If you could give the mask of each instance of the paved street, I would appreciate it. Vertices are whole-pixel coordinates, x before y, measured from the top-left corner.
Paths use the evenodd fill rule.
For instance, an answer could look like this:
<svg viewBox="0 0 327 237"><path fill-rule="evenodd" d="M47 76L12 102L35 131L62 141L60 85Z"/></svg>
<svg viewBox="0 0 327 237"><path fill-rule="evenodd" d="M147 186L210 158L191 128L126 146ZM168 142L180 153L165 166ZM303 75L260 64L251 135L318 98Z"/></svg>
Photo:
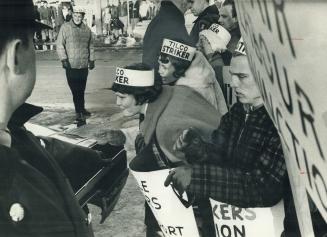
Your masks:
<svg viewBox="0 0 327 237"><path fill-rule="evenodd" d="M103 108L108 106L112 106L115 102L114 98L111 92L104 89L109 87L113 81L116 66L124 66L132 63L141 61L141 51L138 49L123 49L119 51L107 49L107 50L96 51L96 68L89 73L86 94L86 104L89 109L99 108ZM37 81L34 92L29 100L29 102L47 106L61 106L71 108L73 108L71 95L66 80L65 73L54 51L49 51L47 52L39 52L37 55Z"/></svg>
<svg viewBox="0 0 327 237"><path fill-rule="evenodd" d="M127 49L115 50L107 49L105 50L97 50L96 55L96 68L92 71L89 74L86 92L86 106L92 113L92 117L87 121L89 126L93 125L98 128L105 127L118 127L122 125L128 126L129 122L121 117L120 111L115 104L115 96L111 91L106 89L113 83L116 66L124 66L132 63L141 61L141 51L138 49L125 50ZM74 120L74 113L71 94L67 84L63 68L58 60L55 52L37 52L37 82L33 93L28 102L45 107L45 109L42 114L33 119L34 123L40 124L51 128L56 127L71 125ZM136 185L134 178L130 175L119 201L114 210L104 224L99 225L100 216L99 214L100 210L91 206L91 210L93 214L93 224L96 237L140 237L145 235L143 221L144 215L143 211L144 199Z"/></svg>

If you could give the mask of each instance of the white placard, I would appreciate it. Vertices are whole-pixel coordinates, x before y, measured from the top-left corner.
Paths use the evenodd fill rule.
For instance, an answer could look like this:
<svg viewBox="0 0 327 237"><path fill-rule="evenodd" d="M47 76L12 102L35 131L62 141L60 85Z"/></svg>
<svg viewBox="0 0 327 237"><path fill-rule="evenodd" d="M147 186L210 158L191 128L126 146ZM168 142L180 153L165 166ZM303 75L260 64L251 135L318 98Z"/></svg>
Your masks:
<svg viewBox="0 0 327 237"><path fill-rule="evenodd" d="M158 222L160 227L162 231L166 237L174 237L178 236L189 237L199 237L198 231L194 215L192 206L186 208L181 202L177 196L174 192L171 186L167 187L164 186L164 182L169 173L168 168L163 170L147 172L136 172L132 170L132 174L133 174L145 198Z"/></svg>
<svg viewBox="0 0 327 237"><path fill-rule="evenodd" d="M270 208L241 208L224 203L220 202L210 199L214 221L216 234L217 237L238 237L280 237L283 230L284 210L283 201L281 201L276 205Z"/></svg>
<svg viewBox="0 0 327 237"><path fill-rule="evenodd" d="M327 223L327 108L326 104L327 98L327 72L326 67L327 49L327 31L325 25L327 18L327 2L315 0L299 1L273 0L263 0L261 1L236 1L237 12L242 35L246 48L251 68L264 99L265 105L281 136L296 207L299 219L302 236L313 236L306 190L309 194ZM303 16L313 16L303 20Z"/></svg>

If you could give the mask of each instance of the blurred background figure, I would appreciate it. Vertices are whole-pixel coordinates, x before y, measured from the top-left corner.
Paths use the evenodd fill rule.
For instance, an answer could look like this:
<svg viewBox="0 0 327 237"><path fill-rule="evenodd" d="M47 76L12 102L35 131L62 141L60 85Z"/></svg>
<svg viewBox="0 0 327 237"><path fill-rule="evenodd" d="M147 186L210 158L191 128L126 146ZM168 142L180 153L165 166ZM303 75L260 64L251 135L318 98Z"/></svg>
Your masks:
<svg viewBox="0 0 327 237"><path fill-rule="evenodd" d="M103 24L103 34L107 36L109 36L111 33L111 29L110 25L111 19L112 18L109 5L105 8L104 9L102 14Z"/></svg>
<svg viewBox="0 0 327 237"><path fill-rule="evenodd" d="M42 33L41 29L37 29L35 30L34 39L35 49L39 50L42 49ZM34 7L35 12L35 16L36 20L41 21L40 14L39 10L41 6L41 1L36 1Z"/></svg>
<svg viewBox="0 0 327 237"><path fill-rule="evenodd" d="M129 1L129 13L130 21L132 32L134 31L136 25L139 21L139 17L140 17L139 13L140 5L140 0L132 0L134 1Z"/></svg>
<svg viewBox="0 0 327 237"><path fill-rule="evenodd" d="M141 0L140 4L139 13L141 22L143 20L147 20L149 17L149 10L150 6L149 2L148 2L145 0Z"/></svg>
<svg viewBox="0 0 327 237"><path fill-rule="evenodd" d="M128 22L128 15L127 2L124 0L119 0L118 10L119 18L119 20L123 23L118 25L120 26L118 27L122 28L122 32L121 33L122 35L126 35Z"/></svg>
<svg viewBox="0 0 327 237"><path fill-rule="evenodd" d="M51 11L49 7L48 6L48 2L44 0L42 0L40 6L40 7L38 10L40 14L40 19L42 23L47 25L52 26L51 13ZM49 33L49 30L47 29L43 29L42 32L42 40L45 42L50 42L52 39L49 38L52 37Z"/></svg>

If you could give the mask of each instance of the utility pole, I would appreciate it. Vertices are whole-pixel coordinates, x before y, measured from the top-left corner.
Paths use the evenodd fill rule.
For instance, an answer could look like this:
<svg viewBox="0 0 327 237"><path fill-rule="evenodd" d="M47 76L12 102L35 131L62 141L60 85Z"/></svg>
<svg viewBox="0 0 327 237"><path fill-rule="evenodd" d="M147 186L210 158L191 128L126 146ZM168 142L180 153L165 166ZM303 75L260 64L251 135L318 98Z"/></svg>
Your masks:
<svg viewBox="0 0 327 237"><path fill-rule="evenodd" d="M97 35L102 35L102 1L100 0L94 0L94 2L95 6L94 4L95 13L94 11L95 16L96 32Z"/></svg>

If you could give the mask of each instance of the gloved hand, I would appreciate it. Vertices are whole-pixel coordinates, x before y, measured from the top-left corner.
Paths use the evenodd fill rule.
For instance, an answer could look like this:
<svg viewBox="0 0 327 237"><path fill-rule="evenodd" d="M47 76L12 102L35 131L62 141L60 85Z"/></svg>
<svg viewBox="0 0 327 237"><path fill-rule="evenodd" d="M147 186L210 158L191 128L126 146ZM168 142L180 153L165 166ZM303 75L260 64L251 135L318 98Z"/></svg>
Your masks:
<svg viewBox="0 0 327 237"><path fill-rule="evenodd" d="M170 185L168 184L172 184L173 186L178 192L181 196L184 193L190 184L191 183L192 173L192 167L187 165L183 165L185 166L180 166L171 170L164 183L165 188L166 187Z"/></svg>
<svg viewBox="0 0 327 237"><path fill-rule="evenodd" d="M174 150L183 152L185 155L187 162L191 164L204 162L207 158L206 145L199 133L193 128L189 128L189 129L184 130L175 143L173 148Z"/></svg>
<svg viewBox="0 0 327 237"><path fill-rule="evenodd" d="M89 69L91 70L95 68L95 61L89 61Z"/></svg>
<svg viewBox="0 0 327 237"><path fill-rule="evenodd" d="M71 67L69 62L68 59L65 59L61 61L62 63L62 67L65 69L70 69Z"/></svg>
<svg viewBox="0 0 327 237"><path fill-rule="evenodd" d="M101 145L108 143L112 145L117 146L124 145L126 141L126 137L124 133L120 130L106 129L108 130L102 130L94 134L93 133L93 138Z"/></svg>

